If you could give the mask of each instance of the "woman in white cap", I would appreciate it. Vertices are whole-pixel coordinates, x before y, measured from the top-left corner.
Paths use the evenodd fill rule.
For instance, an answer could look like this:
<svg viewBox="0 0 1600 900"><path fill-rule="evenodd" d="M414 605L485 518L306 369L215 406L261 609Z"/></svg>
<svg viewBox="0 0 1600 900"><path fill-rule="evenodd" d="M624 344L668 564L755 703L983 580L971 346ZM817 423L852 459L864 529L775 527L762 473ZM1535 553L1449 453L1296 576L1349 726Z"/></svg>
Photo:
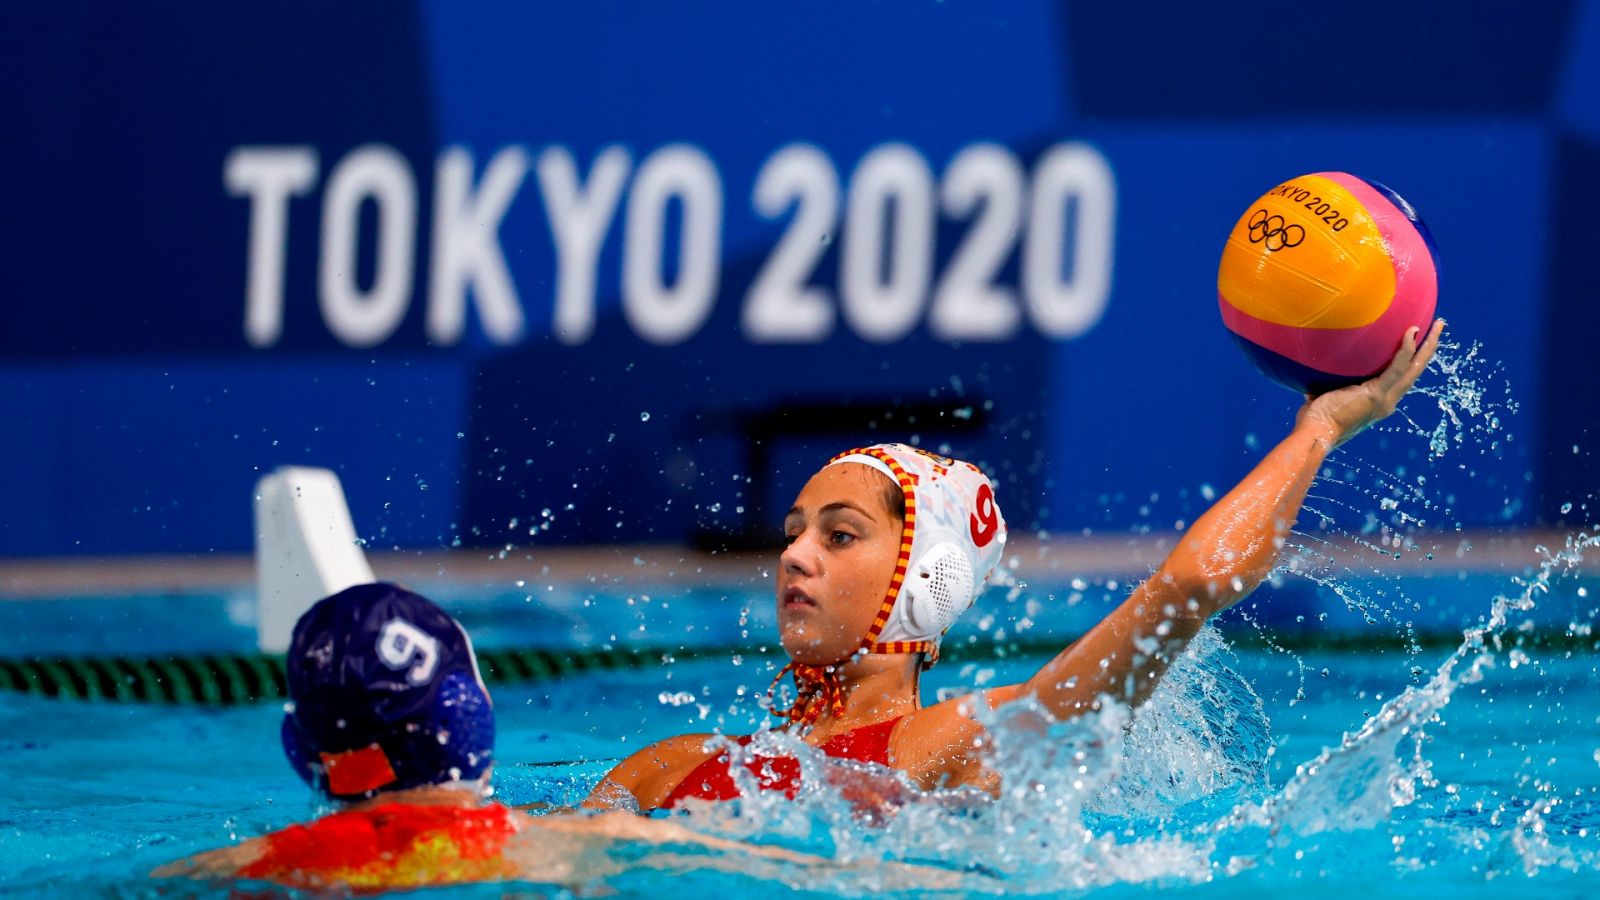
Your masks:
<svg viewBox="0 0 1600 900"><path fill-rule="evenodd" d="M792 707L773 711L829 756L873 762L901 770L923 788L970 786L999 789L983 758L983 726L973 719L975 695L992 707L1030 696L1061 720L1095 708L1106 698L1135 706L1148 697L1169 664L1210 617L1245 596L1267 576L1327 452L1393 411L1436 352L1443 322L1438 321L1418 347L1417 329L1409 331L1389 368L1368 382L1307 399L1290 434L1189 529L1162 566L1111 614L1027 680L923 708L917 683L921 669L937 660L940 637L972 602L1001 556L1007 532L989 481L975 466L896 443L841 453L808 481L783 521L787 542L775 579L782 644L792 660L778 676L793 672L798 697ZM616 765L585 805L667 809L687 799L724 800L739 796L727 753L707 745L712 735L690 734L659 741ZM753 759L746 764L759 788L795 795L800 779L796 759Z"/></svg>

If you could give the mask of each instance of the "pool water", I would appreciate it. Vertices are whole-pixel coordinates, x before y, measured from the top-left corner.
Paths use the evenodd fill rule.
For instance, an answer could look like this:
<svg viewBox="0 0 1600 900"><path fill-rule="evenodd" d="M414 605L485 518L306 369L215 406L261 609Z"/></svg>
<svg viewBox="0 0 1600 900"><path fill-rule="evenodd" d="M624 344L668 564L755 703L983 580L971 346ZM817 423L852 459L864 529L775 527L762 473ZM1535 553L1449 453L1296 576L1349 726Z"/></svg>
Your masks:
<svg viewBox="0 0 1600 900"><path fill-rule="evenodd" d="M1514 575L1437 573L1343 584L1341 591L1405 599L1406 612L1389 618L1352 615L1328 589L1266 588L1204 635L1130 724L1121 709L1058 725L1019 705L988 713L1006 789L999 801L911 796L884 775L807 758L814 774L796 803L766 798L692 812L689 824L710 832L812 852L835 862L819 870L785 863L746 874L701 868L688 853L670 870L639 867L587 888L669 897L766 890L774 881L815 896L942 893L1117 896L1176 891L1200 895L1415 896L1501 896L1509 883L1580 896L1600 892L1600 705L1592 690L1600 660L1590 635L1600 584L1560 560L1538 571L1536 557ZM165 861L277 828L322 812L283 761L277 742L279 704L216 709L0 696L3 891L14 894L153 896L164 888L143 874ZM617 758L652 740L687 731L749 732L762 724L761 698L779 661L761 646L773 633L770 593L759 584L610 593L553 587L538 593L429 586L485 646L742 646L712 659L669 661L658 670L606 672L496 687L500 800L575 804ZM250 646L248 597L187 595L137 598L82 598L0 604L0 655L226 651ZM948 640L957 651L924 679L925 699L1026 678L1046 657L1006 651L1018 640L1033 648L1091 625L1127 587L1111 580L991 591ZM1381 639L1411 621L1413 634L1479 628L1476 639L1351 650L1283 649L1305 620ZM837 785L866 783L892 801L875 825L862 822ZM450 896L501 896L499 886L445 890Z"/></svg>

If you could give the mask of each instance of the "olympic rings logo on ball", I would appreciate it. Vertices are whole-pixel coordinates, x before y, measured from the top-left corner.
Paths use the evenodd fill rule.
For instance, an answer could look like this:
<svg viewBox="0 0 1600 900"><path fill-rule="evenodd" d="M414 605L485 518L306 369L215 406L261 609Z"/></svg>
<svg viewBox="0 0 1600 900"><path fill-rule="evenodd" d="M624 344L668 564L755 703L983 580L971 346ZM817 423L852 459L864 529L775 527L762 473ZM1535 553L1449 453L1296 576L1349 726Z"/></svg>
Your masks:
<svg viewBox="0 0 1600 900"><path fill-rule="evenodd" d="M1281 215L1269 215L1265 209L1258 209L1248 221L1249 239L1252 243L1265 243L1265 249L1270 252L1297 246L1303 242L1305 235L1304 228L1297 224L1287 224Z"/></svg>

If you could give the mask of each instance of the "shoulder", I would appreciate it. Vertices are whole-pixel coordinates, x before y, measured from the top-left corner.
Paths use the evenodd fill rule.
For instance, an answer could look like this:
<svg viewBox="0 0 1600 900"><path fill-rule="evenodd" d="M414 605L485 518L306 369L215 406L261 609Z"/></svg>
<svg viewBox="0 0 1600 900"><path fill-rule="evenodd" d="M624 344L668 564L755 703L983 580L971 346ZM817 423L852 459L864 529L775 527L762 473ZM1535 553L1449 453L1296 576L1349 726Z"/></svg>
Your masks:
<svg viewBox="0 0 1600 900"><path fill-rule="evenodd" d="M989 788L989 776L983 764L986 730L974 717L981 706L996 706L1015 700L1021 686L1011 685L986 691L976 692L942 702L907 715L896 729L891 741L891 752L895 767L903 770L923 788L974 786Z"/></svg>
<svg viewBox="0 0 1600 900"><path fill-rule="evenodd" d="M623 760L612 772L617 773L625 769L634 769L645 771L666 767L692 759L696 763L710 757L713 753L706 748L706 743L716 737L714 733L697 733L670 737L646 746Z"/></svg>
<svg viewBox="0 0 1600 900"><path fill-rule="evenodd" d="M623 808L636 804L640 810L655 809L691 770L715 754L705 744L717 735L706 733L675 736L650 744L621 761L605 777L585 801L584 806L594 808Z"/></svg>

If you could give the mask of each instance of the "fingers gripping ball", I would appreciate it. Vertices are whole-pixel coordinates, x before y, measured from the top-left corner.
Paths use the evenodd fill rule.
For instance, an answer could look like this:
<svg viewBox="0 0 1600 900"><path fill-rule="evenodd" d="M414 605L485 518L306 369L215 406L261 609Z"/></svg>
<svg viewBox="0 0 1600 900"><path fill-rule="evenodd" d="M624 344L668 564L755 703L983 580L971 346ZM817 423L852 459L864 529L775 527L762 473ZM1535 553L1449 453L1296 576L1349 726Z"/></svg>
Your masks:
<svg viewBox="0 0 1600 900"><path fill-rule="evenodd" d="M1405 332L1414 325L1426 332L1436 311L1438 260L1432 237L1412 206L1386 187L1346 173L1327 172L1295 178L1268 191L1243 213L1227 239L1217 277L1222 320L1251 361L1270 378L1300 393L1320 393L1368 379L1383 370L1399 348Z"/></svg>

